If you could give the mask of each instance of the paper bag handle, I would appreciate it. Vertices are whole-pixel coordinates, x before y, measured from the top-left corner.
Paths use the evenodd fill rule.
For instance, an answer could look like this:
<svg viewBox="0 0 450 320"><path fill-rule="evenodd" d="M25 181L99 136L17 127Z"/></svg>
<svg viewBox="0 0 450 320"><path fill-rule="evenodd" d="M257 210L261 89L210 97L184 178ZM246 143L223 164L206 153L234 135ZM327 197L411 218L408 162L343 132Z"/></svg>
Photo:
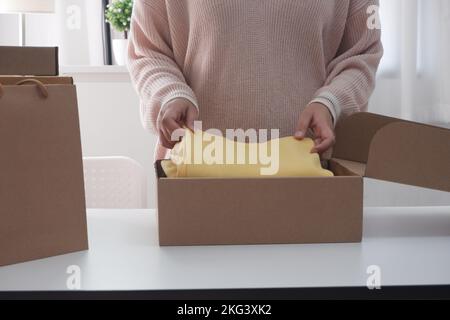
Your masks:
<svg viewBox="0 0 450 320"><path fill-rule="evenodd" d="M35 84L41 94L44 98L48 98L49 94L47 89L44 84L40 81L35 79L26 79L15 83L19 86L27 83L31 83ZM3 96L4 92L3 86L2 86L0 82L0 98Z"/></svg>
<svg viewBox="0 0 450 320"><path fill-rule="evenodd" d="M32 83L36 84L37 87L40 92L44 98L47 98L49 96L48 91L44 84L40 81L35 79L26 79L16 83L16 85L20 85L18 86L28 83Z"/></svg>

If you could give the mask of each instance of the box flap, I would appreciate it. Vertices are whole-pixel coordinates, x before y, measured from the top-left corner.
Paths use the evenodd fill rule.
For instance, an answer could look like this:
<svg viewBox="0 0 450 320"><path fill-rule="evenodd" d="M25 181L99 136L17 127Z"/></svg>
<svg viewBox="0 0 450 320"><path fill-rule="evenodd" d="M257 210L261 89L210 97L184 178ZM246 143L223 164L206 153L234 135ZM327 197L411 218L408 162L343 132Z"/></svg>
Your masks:
<svg viewBox="0 0 450 320"><path fill-rule="evenodd" d="M441 128L407 122L397 122L387 125L379 130L372 140L366 168L365 176L372 178L450 192L450 130Z"/></svg>
<svg viewBox="0 0 450 320"><path fill-rule="evenodd" d="M450 130L443 128L367 113L358 113L344 120L336 130L337 142L333 156L335 158L358 162L367 164L364 176L376 179L411 185L450 192Z"/></svg>
<svg viewBox="0 0 450 320"><path fill-rule="evenodd" d="M370 145L373 138L379 129L390 123L402 120L364 112L356 113L339 122L336 128L336 144L333 151L333 158L365 163L367 163Z"/></svg>

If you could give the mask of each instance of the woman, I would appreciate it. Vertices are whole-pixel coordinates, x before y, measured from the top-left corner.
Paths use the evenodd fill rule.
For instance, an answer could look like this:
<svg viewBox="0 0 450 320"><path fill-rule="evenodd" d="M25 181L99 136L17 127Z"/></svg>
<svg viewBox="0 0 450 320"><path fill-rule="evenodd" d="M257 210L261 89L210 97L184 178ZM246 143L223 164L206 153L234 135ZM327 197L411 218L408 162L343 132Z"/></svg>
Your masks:
<svg viewBox="0 0 450 320"><path fill-rule="evenodd" d="M176 142L171 140L171 132L185 125L191 128L195 119L202 120L202 128L233 129L280 129L280 137L293 135L302 140L310 128L315 136L315 152L323 153L332 147L334 140L334 126L338 120L352 113L366 110L369 98L374 88L376 71L383 52L379 29L368 28L368 6L378 5L378 0L135 0L129 50L129 69L141 100L141 113L144 126L158 134L159 140L156 152L156 159L164 158L168 149L172 148Z"/></svg>

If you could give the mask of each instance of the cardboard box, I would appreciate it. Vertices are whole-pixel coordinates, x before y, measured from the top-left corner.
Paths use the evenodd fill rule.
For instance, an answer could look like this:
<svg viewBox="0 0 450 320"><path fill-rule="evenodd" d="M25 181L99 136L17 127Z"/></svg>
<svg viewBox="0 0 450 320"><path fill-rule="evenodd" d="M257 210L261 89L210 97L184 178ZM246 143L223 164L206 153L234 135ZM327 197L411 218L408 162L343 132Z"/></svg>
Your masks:
<svg viewBox="0 0 450 320"><path fill-rule="evenodd" d="M0 149L2 153L0 160L0 266L6 265L88 249L87 227L82 156L76 89L71 78L43 78L32 78L45 81L47 85L32 82L22 85L0 85ZM4 82L17 83L18 78L2 78Z"/></svg>
<svg viewBox="0 0 450 320"><path fill-rule="evenodd" d="M450 130L368 113L358 113L342 121L336 131L337 141L329 167L337 176L324 178L278 178L234 179L185 178L177 179L165 178L160 163L156 161L159 240L161 246L186 245L290 244L360 242L362 238L363 206L363 178L367 177L450 192Z"/></svg>
<svg viewBox="0 0 450 320"><path fill-rule="evenodd" d="M57 76L59 72L58 51L58 47L22 47L0 46L0 75L22 75L45 76Z"/></svg>

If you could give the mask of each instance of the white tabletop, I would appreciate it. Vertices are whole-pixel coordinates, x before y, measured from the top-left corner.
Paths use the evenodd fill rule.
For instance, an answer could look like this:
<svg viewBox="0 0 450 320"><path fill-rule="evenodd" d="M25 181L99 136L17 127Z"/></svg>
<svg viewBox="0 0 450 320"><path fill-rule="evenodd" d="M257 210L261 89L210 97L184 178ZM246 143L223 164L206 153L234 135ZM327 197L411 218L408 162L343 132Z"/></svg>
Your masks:
<svg viewBox="0 0 450 320"><path fill-rule="evenodd" d="M365 286L368 277L367 268L374 264L381 268L381 286L400 285L450 285L450 207L426 207L422 208L366 208L364 214L364 241L360 244L285 245L247 246L167 247L159 247L157 239L157 229L155 212L151 210L89 210L88 217L90 251L82 252L4 267L0 267L0 291L17 290L67 290L67 267L77 264L81 269L82 290L148 290L193 289L258 288L331 287Z"/></svg>

